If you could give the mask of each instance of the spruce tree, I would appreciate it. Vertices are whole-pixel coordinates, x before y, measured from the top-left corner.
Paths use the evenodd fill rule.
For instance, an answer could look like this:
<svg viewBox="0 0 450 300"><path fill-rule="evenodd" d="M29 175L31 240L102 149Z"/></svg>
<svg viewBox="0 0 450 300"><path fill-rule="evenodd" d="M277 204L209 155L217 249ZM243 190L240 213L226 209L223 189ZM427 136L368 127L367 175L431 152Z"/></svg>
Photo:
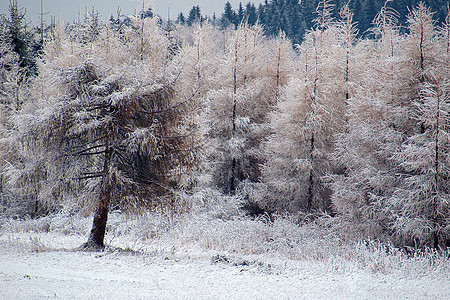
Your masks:
<svg viewBox="0 0 450 300"><path fill-rule="evenodd" d="M200 7L197 5L198 6L193 6L189 13L186 23L190 26L194 25L197 22L202 22L202 19Z"/></svg>
<svg viewBox="0 0 450 300"><path fill-rule="evenodd" d="M236 15L235 24L235 26L237 26L242 22L246 22L248 21L244 19L245 15L244 13L245 13L244 9L242 5L242 2L240 2L239 5Z"/></svg>
<svg viewBox="0 0 450 300"><path fill-rule="evenodd" d="M245 9L245 13L247 20L248 24L251 26L255 25L258 20L257 11L255 5L252 3L248 2Z"/></svg>
<svg viewBox="0 0 450 300"><path fill-rule="evenodd" d="M224 29L228 27L232 24L236 25L235 24L237 23L236 18L237 20L236 14L232 7L230 2L228 0L225 5L224 12L222 13L221 20L220 18L222 28Z"/></svg>
<svg viewBox="0 0 450 300"><path fill-rule="evenodd" d="M21 107L27 95L26 92L27 88L25 75L26 71L20 67L19 60L19 56L14 50L11 42L8 25L7 21L4 16L0 16L0 205L1 209L0 213L9 216L20 216L33 211L32 205L25 205L19 198L12 194L11 189L8 188L2 172L11 158L15 156L13 151L9 151L5 144L5 140L8 136L8 132L11 128L11 118Z"/></svg>
<svg viewBox="0 0 450 300"><path fill-rule="evenodd" d="M9 39L12 45L14 52L18 53L20 67L27 69L27 75L35 75L37 71L35 63L35 54L30 52L30 45L31 37L30 33L27 28L26 19L25 17L26 13L25 9L20 7L17 0L10 0L9 9L9 19L7 20L8 30Z"/></svg>
<svg viewBox="0 0 450 300"><path fill-rule="evenodd" d="M180 12L177 18L177 21L180 25L184 25L185 23L185 18L182 12Z"/></svg>

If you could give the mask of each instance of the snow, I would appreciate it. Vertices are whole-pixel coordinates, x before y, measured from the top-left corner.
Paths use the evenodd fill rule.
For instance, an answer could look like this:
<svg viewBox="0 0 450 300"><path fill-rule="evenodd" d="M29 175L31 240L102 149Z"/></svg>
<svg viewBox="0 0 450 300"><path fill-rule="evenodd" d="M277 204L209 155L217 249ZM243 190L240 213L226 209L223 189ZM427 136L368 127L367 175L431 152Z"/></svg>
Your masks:
<svg viewBox="0 0 450 300"><path fill-rule="evenodd" d="M291 263L289 267L274 267L242 266L230 264L216 263L203 259L168 259L138 255L110 253L93 253L54 251L49 252L20 254L14 253L2 253L0 261L0 288L3 299L41 299L45 298L56 299L184 299L448 299L450 295L449 282L437 279L425 278L398 278L392 275L375 274L361 271L341 274L331 272L323 273L320 263L307 261Z"/></svg>
<svg viewBox="0 0 450 300"><path fill-rule="evenodd" d="M122 216L112 215L106 241L109 246L104 252L82 252L73 250L86 240L91 218L56 216L41 220L0 222L0 299L269 299L450 299L450 279L448 259L435 258L433 266L428 257L406 258L397 254L387 254L383 251L353 246L338 246L328 239L319 243L307 240L316 239L313 228L304 229L287 222L269 226L256 221L242 220L224 220L217 224L203 217L196 220L188 219L171 224L171 230L163 221L159 222L153 218L153 237L146 238L136 229L149 230L148 220L123 220ZM259 251L257 234L271 236L272 244L265 244L265 251ZM299 256L282 249L284 247L300 252L302 247L307 250ZM288 237L298 239L297 245L292 239L290 244L279 242ZM213 234L228 240L221 243L214 239ZM240 237L246 231L248 240ZM240 244L240 251L232 250ZM196 226L198 233L190 227ZM321 249L313 250L317 244Z"/></svg>

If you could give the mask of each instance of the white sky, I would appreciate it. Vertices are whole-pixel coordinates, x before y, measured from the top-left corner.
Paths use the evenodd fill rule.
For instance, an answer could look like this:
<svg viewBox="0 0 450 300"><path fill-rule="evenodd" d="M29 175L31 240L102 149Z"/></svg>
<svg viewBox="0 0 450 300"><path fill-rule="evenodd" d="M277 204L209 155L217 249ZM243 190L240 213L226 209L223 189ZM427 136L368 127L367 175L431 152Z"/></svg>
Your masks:
<svg viewBox="0 0 450 300"><path fill-rule="evenodd" d="M47 23L50 19L50 15L57 16L61 15L64 20L70 22L76 19L78 11L84 12L86 7L91 11L93 6L98 10L103 20L106 19L112 14L116 15L117 7L120 6L122 14L129 15L133 14L136 8L142 7L142 0L43 0L44 12L50 12L46 17ZM225 4L228 0L145 0L146 6L154 8L162 17L167 18L169 6L171 11L170 15L173 20L181 11L186 17L192 6L199 5L201 9L202 15L206 14L212 17L214 11L219 18L224 9ZM19 0L19 5L27 10L27 19L36 22L40 11L40 0ZM0 0L0 14L8 14L9 0ZM229 0L235 10L241 1L244 6L249 0ZM265 0L250 0L257 6Z"/></svg>

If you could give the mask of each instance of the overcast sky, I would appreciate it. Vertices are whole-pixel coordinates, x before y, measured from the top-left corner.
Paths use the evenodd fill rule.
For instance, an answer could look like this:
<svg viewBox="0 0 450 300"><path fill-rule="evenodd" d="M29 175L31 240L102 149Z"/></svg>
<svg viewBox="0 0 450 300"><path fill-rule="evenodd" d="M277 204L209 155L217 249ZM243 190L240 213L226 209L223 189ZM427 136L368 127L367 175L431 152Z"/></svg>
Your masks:
<svg viewBox="0 0 450 300"><path fill-rule="evenodd" d="M142 6L142 0L43 0L44 12L49 12L45 20L50 21L50 15L57 16L61 15L64 20L70 22L76 19L78 11L84 12L86 7L91 10L94 5L104 19L108 18L110 14L116 14L117 8L120 5L122 14L130 15L134 13L135 9ZM175 18L181 11L186 17L190 9L195 5L199 5L201 9L202 15L206 14L212 17L214 11L219 18L224 9L225 4L228 0L145 0L146 7L154 7L157 13L167 19L168 9L170 6L171 14L171 18ZM19 0L19 5L27 9L27 19L37 22L40 11L40 0ZM0 0L0 13L8 13L9 0ZM229 0L235 10L241 1L244 6L250 0L248 0ZM265 0L251 0L257 6Z"/></svg>

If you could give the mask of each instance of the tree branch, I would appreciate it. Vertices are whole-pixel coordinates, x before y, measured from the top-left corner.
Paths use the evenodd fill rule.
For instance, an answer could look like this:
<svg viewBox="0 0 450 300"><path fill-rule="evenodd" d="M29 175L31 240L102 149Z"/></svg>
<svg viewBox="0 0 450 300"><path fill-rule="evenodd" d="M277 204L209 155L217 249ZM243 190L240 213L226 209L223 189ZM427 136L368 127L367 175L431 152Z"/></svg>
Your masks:
<svg viewBox="0 0 450 300"><path fill-rule="evenodd" d="M93 146L82 150L72 154L74 156L79 155L83 155L84 153L97 148L104 147L104 145L95 145L97 146ZM92 154L94 153L90 153L88 154Z"/></svg>
<svg viewBox="0 0 450 300"><path fill-rule="evenodd" d="M142 113L151 114L155 114L164 113L177 108L178 107L188 102L193 99L196 94L197 96L197 90L199 89L196 89L192 95L188 98L181 102L180 102L175 105L163 110L157 111L151 111L141 110Z"/></svg>
<svg viewBox="0 0 450 300"><path fill-rule="evenodd" d="M97 173L99 174L86 175L86 176L79 177L76 179L80 180L89 179L102 177L105 174L101 173Z"/></svg>
<svg viewBox="0 0 450 300"><path fill-rule="evenodd" d="M86 156L89 155L93 155L102 154L106 152L106 150L101 150L103 151L92 152L79 154L82 155Z"/></svg>

